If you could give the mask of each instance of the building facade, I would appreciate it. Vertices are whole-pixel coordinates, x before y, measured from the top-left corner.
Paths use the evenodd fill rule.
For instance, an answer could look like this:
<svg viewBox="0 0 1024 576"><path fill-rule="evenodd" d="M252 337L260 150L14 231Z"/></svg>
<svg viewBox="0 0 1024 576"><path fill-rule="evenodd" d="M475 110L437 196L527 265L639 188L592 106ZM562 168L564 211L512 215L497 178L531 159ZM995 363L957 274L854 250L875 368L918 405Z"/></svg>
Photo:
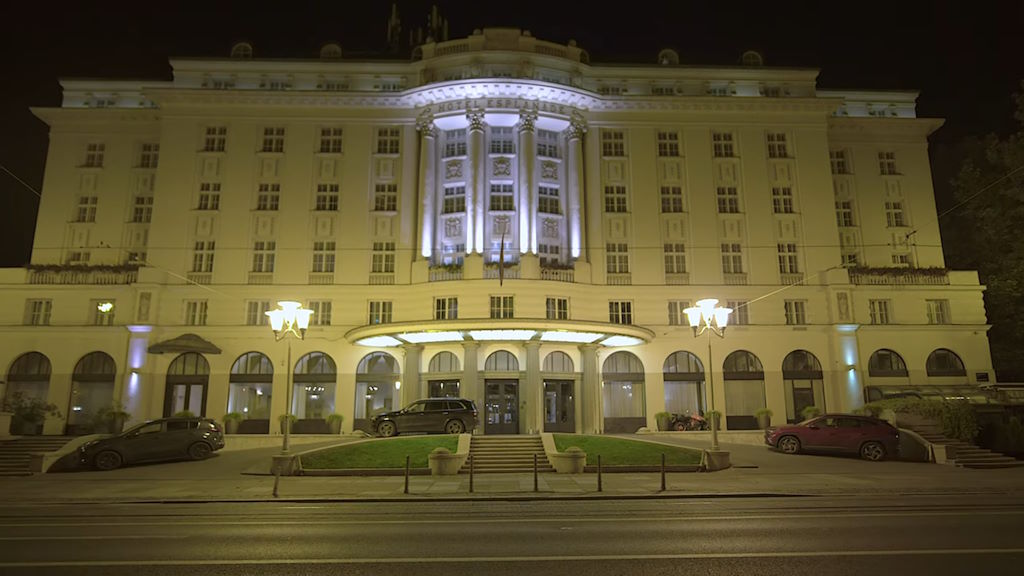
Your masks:
<svg viewBox="0 0 1024 576"><path fill-rule="evenodd" d="M427 39L405 60L348 60L333 43L311 60L256 59L248 44L238 44L228 59L175 59L173 81L64 81L62 107L33 109L50 127L50 145L31 265L0 271L7 304L0 313L0 366L5 367L6 390L48 399L62 410L36 431L49 434L88 432L101 409L121 402L137 422L185 410L218 418L238 411L246 433L278 433L277 419L289 410L299 418L296 431L320 431L327 414L343 414L345 430L365 427L372 415L424 397L459 396L477 401L482 433L611 432L654 426L655 413L721 411L726 429L752 429L758 409L771 409L776 422L799 420L805 406L841 412L902 388L975 385L993 378L982 295L976 272L945 269L930 175L926 138L942 121L915 117L915 93L818 91L815 70L766 67L754 51L729 67L688 66L667 49L650 64L600 65L578 46L548 43L517 29L494 28L443 43ZM263 314L280 300L298 300L315 312L304 341L276 342ZM701 298L715 298L734 310L724 338L695 337L682 311Z"/></svg>

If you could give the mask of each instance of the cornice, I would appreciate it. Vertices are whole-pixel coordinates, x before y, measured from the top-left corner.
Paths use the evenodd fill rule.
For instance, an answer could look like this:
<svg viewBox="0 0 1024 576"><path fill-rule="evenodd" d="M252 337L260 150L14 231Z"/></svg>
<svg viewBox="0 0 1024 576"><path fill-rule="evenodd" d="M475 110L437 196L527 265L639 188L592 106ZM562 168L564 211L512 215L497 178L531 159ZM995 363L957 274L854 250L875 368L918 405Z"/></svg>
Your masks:
<svg viewBox="0 0 1024 576"><path fill-rule="evenodd" d="M149 108L53 108L31 107L29 111L52 127L74 124L84 126L108 126L113 122L120 122L137 124L146 122L159 123L161 116L160 110Z"/></svg>
<svg viewBox="0 0 1024 576"><path fill-rule="evenodd" d="M828 122L829 135L851 141L862 141L877 140L879 136L918 140L926 138L943 125L946 120L939 118L902 118L848 117L831 117Z"/></svg>

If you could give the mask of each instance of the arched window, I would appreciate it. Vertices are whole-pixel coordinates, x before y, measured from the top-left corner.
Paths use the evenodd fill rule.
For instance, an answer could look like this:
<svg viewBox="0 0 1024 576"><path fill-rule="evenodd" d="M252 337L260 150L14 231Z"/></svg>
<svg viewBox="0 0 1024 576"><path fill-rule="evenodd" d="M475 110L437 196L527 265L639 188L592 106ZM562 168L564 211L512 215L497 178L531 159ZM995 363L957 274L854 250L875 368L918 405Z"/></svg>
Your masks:
<svg viewBox="0 0 1024 576"><path fill-rule="evenodd" d="M388 353L378 351L366 355L359 361L356 372L355 405L353 425L355 429L371 431L369 426L373 417L380 413L395 410L400 407L396 401L396 383L400 382L400 372L397 360Z"/></svg>
<svg viewBox="0 0 1024 576"><path fill-rule="evenodd" d="M729 354L723 363L723 373L726 403L725 416L727 429L754 429L758 428L756 412L766 407L763 365L757 356L748 351L738 350Z"/></svg>
<svg viewBox="0 0 1024 576"><path fill-rule="evenodd" d="M542 371L546 372L559 373L569 373L574 372L574 363L567 353L559 351L555 351L550 353L544 358Z"/></svg>
<svg viewBox="0 0 1024 576"><path fill-rule="evenodd" d="M196 416L204 416L207 396L210 370L208 362L202 354L194 352L182 353L172 361L168 369L165 382L165 393L164 416L168 417L181 412L189 412Z"/></svg>
<svg viewBox="0 0 1024 576"><path fill-rule="evenodd" d="M666 48L660 51L657 58L658 64L665 65L679 65L679 54L674 50Z"/></svg>
<svg viewBox="0 0 1024 576"><path fill-rule="evenodd" d="M926 371L928 376L966 376L966 371L963 363L959 356L950 350L944 348L940 348L933 351L928 357L926 363Z"/></svg>
<svg viewBox="0 0 1024 576"><path fill-rule="evenodd" d="M750 66L755 67L763 65L763 56L757 51L750 50L743 53L741 60L743 66Z"/></svg>
<svg viewBox="0 0 1024 576"><path fill-rule="evenodd" d="M320 58L324 60L337 60L342 58L342 49L340 45L336 43L327 43L321 47L320 54Z"/></svg>
<svg viewBox="0 0 1024 576"><path fill-rule="evenodd" d="M230 57L236 59L251 59L253 56L253 48L251 44L246 42L239 42L232 46Z"/></svg>
<svg viewBox="0 0 1024 576"><path fill-rule="evenodd" d="M669 355L663 363L663 368L665 411L675 414L704 414L705 407L704 370L702 363L698 357L689 351L676 351Z"/></svg>
<svg viewBox="0 0 1024 576"><path fill-rule="evenodd" d="M461 370L459 360L457 356L451 352L443 351L434 355L430 361L428 371L432 373L443 372L457 372Z"/></svg>
<svg viewBox="0 0 1024 576"><path fill-rule="evenodd" d="M723 370L726 379L763 379L764 375L763 366L757 356L750 352L743 350L738 350L728 355L723 363Z"/></svg>
<svg viewBox="0 0 1024 576"><path fill-rule="evenodd" d="M96 351L83 356L76 364L72 378L72 386L68 412L67 434L72 435L92 433L99 423L95 421L101 410L111 408L113 404L116 367L113 359L107 353Z"/></svg>
<svg viewBox="0 0 1024 576"><path fill-rule="evenodd" d="M784 382L787 422L792 423L803 421L803 412L807 407L815 406L825 413L823 373L820 362L812 352L804 350L795 350L788 354L782 362L782 371Z"/></svg>
<svg viewBox="0 0 1024 576"><path fill-rule="evenodd" d="M460 379L453 375L461 370L458 357L451 352L443 351L434 355L430 361L428 368L430 375L427 380L428 396L432 398L459 397ZM445 374L450 374L446 378Z"/></svg>
<svg viewBox="0 0 1024 576"><path fill-rule="evenodd" d="M612 354L605 360L602 366L602 372L608 374L630 374L643 376L644 372L644 368L642 362L632 353L625 351L620 351Z"/></svg>
<svg viewBox="0 0 1024 576"><path fill-rule="evenodd" d="M4 400L9 401L19 397L26 399L34 399L46 402L48 395L49 382L52 369L49 359L44 355L38 352L29 352L18 357L12 364L7 373L7 382ZM43 421L33 424L24 424L22 430L15 430L14 433L27 434L42 434Z"/></svg>
<svg viewBox="0 0 1024 576"><path fill-rule="evenodd" d="M293 382L292 413L300 420L306 419L322 421L335 411L335 393L337 370L334 360L323 352L315 351L302 356L295 365ZM308 427L297 422L295 432L315 432L325 428L326 424Z"/></svg>
<svg viewBox="0 0 1024 576"><path fill-rule="evenodd" d="M243 422L239 424L238 433L269 433L270 412L272 403L273 381L273 366L271 360L264 354L253 351L241 355L233 363L229 377L229 392L227 410L230 413L242 414Z"/></svg>
<svg viewBox="0 0 1024 576"><path fill-rule="evenodd" d="M544 392L544 432L575 432L575 413L576 409L575 396L575 379L570 374L574 373L574 363L569 355L561 351L553 351L545 356L542 365Z"/></svg>
<svg viewBox="0 0 1024 576"><path fill-rule="evenodd" d="M646 425L645 406L645 376L643 364L634 354L626 351L619 351L610 355L602 364L604 429L605 433L622 432L632 433Z"/></svg>
<svg viewBox="0 0 1024 576"><path fill-rule="evenodd" d="M879 349L873 353L869 359L869 376L882 377L907 377L908 373L905 362L901 356L894 351L887 349Z"/></svg>
<svg viewBox="0 0 1024 576"><path fill-rule="evenodd" d="M510 352L503 350L499 350L489 355L485 362L485 371L506 371L519 372L519 365L516 356Z"/></svg>

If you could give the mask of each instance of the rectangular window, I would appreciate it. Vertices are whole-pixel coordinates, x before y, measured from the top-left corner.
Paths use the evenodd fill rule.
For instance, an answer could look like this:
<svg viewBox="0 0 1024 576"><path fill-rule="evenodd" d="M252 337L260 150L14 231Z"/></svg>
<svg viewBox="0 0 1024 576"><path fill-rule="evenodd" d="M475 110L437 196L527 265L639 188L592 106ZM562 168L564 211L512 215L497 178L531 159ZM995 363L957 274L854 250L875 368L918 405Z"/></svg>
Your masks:
<svg viewBox="0 0 1024 576"><path fill-rule="evenodd" d="M794 212L792 189L789 187L773 187L772 192L773 212L777 214L783 213L788 214Z"/></svg>
<svg viewBox="0 0 1024 576"><path fill-rule="evenodd" d="M52 300L48 299L31 299L26 300L24 321L24 325L49 325L50 321L52 306Z"/></svg>
<svg viewBox="0 0 1024 576"><path fill-rule="evenodd" d="M629 273L629 251L628 244L624 243L606 243L606 260L607 272L611 274L622 274Z"/></svg>
<svg viewBox="0 0 1024 576"><path fill-rule="evenodd" d="M722 263L723 273L730 274L739 274L743 273L743 258L740 244L736 243L721 243Z"/></svg>
<svg viewBox="0 0 1024 576"><path fill-rule="evenodd" d="M559 137L558 133L551 131L539 129L537 132L537 156L543 157L556 158L560 158L559 141Z"/></svg>
<svg viewBox="0 0 1024 576"><path fill-rule="evenodd" d="M601 144L602 156L607 157L621 157L625 156L625 149L624 132L619 130L613 130L601 129Z"/></svg>
<svg viewBox="0 0 1024 576"><path fill-rule="evenodd" d="M839 149L837 150L830 150L830 158L832 174L851 174L848 156L848 151L844 149Z"/></svg>
<svg viewBox="0 0 1024 576"><path fill-rule="evenodd" d="M513 131L513 127L490 127L490 137L491 137L489 150L491 154L511 154L515 151Z"/></svg>
<svg viewBox="0 0 1024 576"><path fill-rule="evenodd" d="M909 267L913 265L911 255L908 253L896 253L892 255L892 261L893 265L898 266L905 267Z"/></svg>
<svg viewBox="0 0 1024 576"><path fill-rule="evenodd" d="M185 301L184 312L184 324L191 326L205 326L207 322L207 312L208 304L206 300L189 300Z"/></svg>
<svg viewBox="0 0 1024 576"><path fill-rule="evenodd" d="M219 210L219 204L221 185L219 182L201 182L197 206L197 210Z"/></svg>
<svg viewBox="0 0 1024 576"><path fill-rule="evenodd" d="M807 323L806 320L805 307L806 301L802 300L785 300L784 305L786 320L786 325L803 325Z"/></svg>
<svg viewBox="0 0 1024 576"><path fill-rule="evenodd" d="M538 251L541 267L548 267L560 264L561 262L561 245L541 243L538 246Z"/></svg>
<svg viewBox="0 0 1024 576"><path fill-rule="evenodd" d="M609 322L616 324L633 324L632 305L632 301L609 301Z"/></svg>
<svg viewBox="0 0 1024 576"><path fill-rule="evenodd" d="M395 269L395 242L373 242L373 249L371 271L373 273L394 273Z"/></svg>
<svg viewBox="0 0 1024 576"><path fill-rule="evenodd" d="M310 321L310 325L317 326L327 326L331 325L332 307L332 301L326 300L314 300L309 302L308 306L313 312Z"/></svg>
<svg viewBox="0 0 1024 576"><path fill-rule="evenodd" d="M895 156L895 152L879 152L878 155L880 175L898 175Z"/></svg>
<svg viewBox="0 0 1024 576"><path fill-rule="evenodd" d="M542 213L561 214L560 206L559 189L557 188L545 186L539 186L538 191L538 212Z"/></svg>
<svg viewBox="0 0 1024 576"><path fill-rule="evenodd" d="M666 274L676 274L687 273L686 265L685 244L681 243L664 243L664 265Z"/></svg>
<svg viewBox="0 0 1024 576"><path fill-rule="evenodd" d="M377 154L400 154L400 128L378 128L376 134L376 145L375 149Z"/></svg>
<svg viewBox="0 0 1024 576"><path fill-rule="evenodd" d="M81 266L88 265L91 255L90 251L69 251L65 260L67 265L76 266Z"/></svg>
<svg viewBox="0 0 1024 576"><path fill-rule="evenodd" d="M679 133L675 131L657 131L657 153L659 157L680 157Z"/></svg>
<svg viewBox="0 0 1024 576"><path fill-rule="evenodd" d="M369 313L368 324L388 324L392 322L392 301L369 301Z"/></svg>
<svg viewBox="0 0 1024 576"><path fill-rule="evenodd" d="M858 266L859 258L857 252L849 252L841 254L841 265L845 267L854 267Z"/></svg>
<svg viewBox="0 0 1024 576"><path fill-rule="evenodd" d="M445 141L443 157L446 158L460 156L466 156L467 152L467 129L457 129L444 132L445 136Z"/></svg>
<svg viewBox="0 0 1024 576"><path fill-rule="evenodd" d="M465 249L465 244L445 244L442 248L442 264L447 265L451 265L462 266L464 261Z"/></svg>
<svg viewBox="0 0 1024 576"><path fill-rule="evenodd" d="M214 265L215 241L196 241L194 244L193 259L191 272L200 273L211 273Z"/></svg>
<svg viewBox="0 0 1024 576"><path fill-rule="evenodd" d="M280 184L276 183L259 183L258 190L256 210L261 211L277 211L279 208L280 194Z"/></svg>
<svg viewBox="0 0 1024 576"><path fill-rule="evenodd" d="M254 246L253 253L252 272L263 273L274 272L276 243L275 241L255 241Z"/></svg>
<svg viewBox="0 0 1024 576"><path fill-rule="evenodd" d="M339 207L339 185L331 183L323 183L317 185L317 189L315 201L315 211L337 211Z"/></svg>
<svg viewBox="0 0 1024 576"><path fill-rule="evenodd" d="M890 300L869 299L870 321L871 324L890 324Z"/></svg>
<svg viewBox="0 0 1024 576"><path fill-rule="evenodd" d="M777 243L779 272L783 274L795 274L799 272L797 250L797 245L794 243Z"/></svg>
<svg viewBox="0 0 1024 576"><path fill-rule="evenodd" d="M509 183L497 184L493 182L490 186L490 211L515 211L514 194L514 189L513 184Z"/></svg>
<svg viewBox="0 0 1024 576"><path fill-rule="evenodd" d="M546 300L546 319L553 320L568 320L568 298L548 297Z"/></svg>
<svg viewBox="0 0 1024 576"><path fill-rule="evenodd" d="M845 201L835 201L837 224L840 227L850 227L855 226L853 214L853 205L852 201L847 200Z"/></svg>
<svg viewBox="0 0 1024 576"><path fill-rule="evenodd" d="M490 296L490 318L495 319L509 319L514 317L514 296Z"/></svg>
<svg viewBox="0 0 1024 576"><path fill-rule="evenodd" d="M726 306L732 309L733 311L729 316L728 323L734 325L749 325L749 301L731 300L732 301L727 301Z"/></svg>
<svg viewBox="0 0 1024 576"><path fill-rule="evenodd" d="M689 301L668 301L668 321L669 325L678 326L688 326L689 324L687 317L685 313L685 309L690 307Z"/></svg>
<svg viewBox="0 0 1024 576"><path fill-rule="evenodd" d="M466 210L465 186L458 186L445 187L442 208L442 214L464 213Z"/></svg>
<svg viewBox="0 0 1024 576"><path fill-rule="evenodd" d="M111 299L92 299L89 304L90 324L97 326L110 326L114 324L115 301ZM105 308L106 311L102 310L101 307ZM111 306L103 306L107 304Z"/></svg>
<svg viewBox="0 0 1024 576"><path fill-rule="evenodd" d="M624 213L628 211L627 206L626 187L621 185L604 186L604 204L606 213Z"/></svg>
<svg viewBox="0 0 1024 576"><path fill-rule="evenodd" d="M766 136L769 158L789 158L788 152L787 138L785 133L773 133L769 132Z"/></svg>
<svg viewBox="0 0 1024 576"><path fill-rule="evenodd" d="M683 212L683 201L682 188L679 186L660 186L661 208L661 213L679 213Z"/></svg>
<svg viewBox="0 0 1024 576"><path fill-rule="evenodd" d="M335 271L335 253L336 243L333 241L315 241L313 244L313 251L312 272L317 273L331 273Z"/></svg>
<svg viewBox="0 0 1024 576"><path fill-rule="evenodd" d="M145 265L146 261L147 253L144 251L128 251L126 254L125 263L129 265Z"/></svg>
<svg viewBox="0 0 1024 576"><path fill-rule="evenodd" d="M203 151L208 152L221 152L225 151L226 143L227 127L223 126L211 126L205 128L205 134Z"/></svg>
<svg viewBox="0 0 1024 576"><path fill-rule="evenodd" d="M268 127L264 128L261 152L270 153L282 153L284 149L285 128L281 127Z"/></svg>
<svg viewBox="0 0 1024 576"><path fill-rule="evenodd" d="M887 201L885 204L886 219L888 227L904 227L907 225L905 215L904 206L902 201Z"/></svg>
<svg viewBox="0 0 1024 576"><path fill-rule="evenodd" d="M141 195L139 196L135 196L133 200L132 222L137 223L150 223L152 216L153 196L147 195Z"/></svg>
<svg viewBox="0 0 1024 576"><path fill-rule="evenodd" d="M392 212L397 211L397 184L376 184L374 196L374 211Z"/></svg>
<svg viewBox="0 0 1024 576"><path fill-rule="evenodd" d="M735 157L733 134L729 132L712 132L713 154L714 157Z"/></svg>
<svg viewBox="0 0 1024 576"><path fill-rule="evenodd" d="M86 153L84 167L103 168L105 151L105 143L88 143L86 146Z"/></svg>
<svg viewBox="0 0 1024 576"><path fill-rule="evenodd" d="M270 301L247 301L246 325L251 326L264 326L269 324L269 318L265 313L271 309Z"/></svg>
<svg viewBox="0 0 1024 576"><path fill-rule="evenodd" d="M319 152L324 153L337 154L343 152L343 128L332 128L326 127L320 129L320 143Z"/></svg>
<svg viewBox="0 0 1024 576"><path fill-rule="evenodd" d="M720 186L716 188L717 205L719 213L739 213L738 196L738 191L736 187L732 186Z"/></svg>
<svg viewBox="0 0 1024 576"><path fill-rule="evenodd" d="M140 156L138 166L141 168L157 168L159 159L159 143L143 143L140 147Z"/></svg>
<svg viewBox="0 0 1024 576"><path fill-rule="evenodd" d="M926 300L928 320L928 324L950 324L951 320L949 300L943 299L938 300Z"/></svg>
<svg viewBox="0 0 1024 576"><path fill-rule="evenodd" d="M434 299L434 316L435 320L453 320L458 318L458 297L443 297Z"/></svg>
<svg viewBox="0 0 1024 576"><path fill-rule="evenodd" d="M75 221L78 222L95 222L98 198L94 196L79 196Z"/></svg>

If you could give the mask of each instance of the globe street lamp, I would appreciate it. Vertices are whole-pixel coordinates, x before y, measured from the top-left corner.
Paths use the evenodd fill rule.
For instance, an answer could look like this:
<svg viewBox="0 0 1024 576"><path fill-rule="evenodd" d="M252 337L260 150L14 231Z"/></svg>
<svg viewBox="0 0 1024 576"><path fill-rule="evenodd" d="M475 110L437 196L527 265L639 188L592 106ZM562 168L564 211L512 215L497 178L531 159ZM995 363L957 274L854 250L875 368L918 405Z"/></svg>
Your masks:
<svg viewBox="0 0 1024 576"><path fill-rule="evenodd" d="M279 308L265 312L269 319L276 341L284 340L289 333L302 340L308 327L313 311L301 307L301 303L292 301L278 301ZM282 449L282 454L287 454L289 450L291 420L292 384L291 349L291 339L287 339L286 407Z"/></svg>
<svg viewBox="0 0 1024 576"><path fill-rule="evenodd" d="M713 379L713 368L711 338L712 333L724 338L724 334L731 308L717 306L718 299L703 299L696 302L696 306L687 308L684 310L695 337L706 332L708 333L708 365L710 406L711 416L710 421L712 436L711 450L715 452L719 451L717 417L715 409Z"/></svg>

